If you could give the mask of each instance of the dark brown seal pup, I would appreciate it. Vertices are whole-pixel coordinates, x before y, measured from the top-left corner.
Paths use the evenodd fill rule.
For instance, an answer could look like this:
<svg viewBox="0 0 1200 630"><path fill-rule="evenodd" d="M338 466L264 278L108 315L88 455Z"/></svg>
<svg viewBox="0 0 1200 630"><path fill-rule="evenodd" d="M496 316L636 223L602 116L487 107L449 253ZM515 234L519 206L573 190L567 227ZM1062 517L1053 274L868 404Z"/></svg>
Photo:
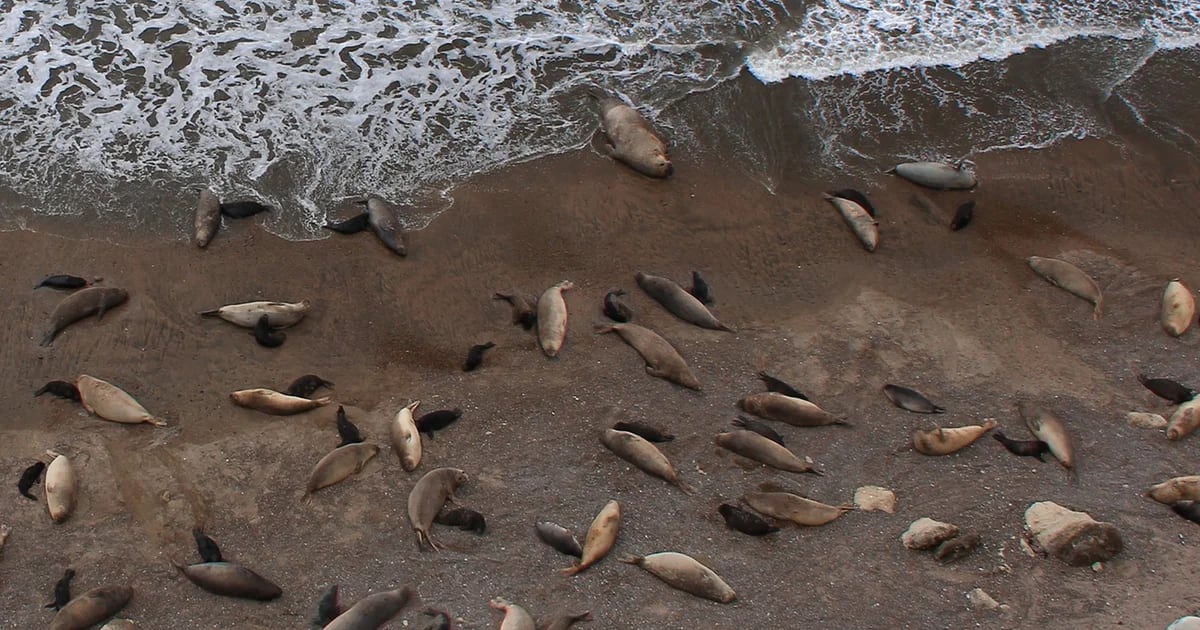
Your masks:
<svg viewBox="0 0 1200 630"><path fill-rule="evenodd" d="M644 327L630 323L615 323L613 324L597 324L594 329L597 334L615 332L641 355L645 362L645 369L648 374L694 390L701 390L701 385L685 361L671 344L656 333Z"/></svg>
<svg viewBox="0 0 1200 630"><path fill-rule="evenodd" d="M407 607L414 598L414 592L405 586L397 589L376 593L361 599L326 626L324 630L373 630L382 626Z"/></svg>
<svg viewBox="0 0 1200 630"><path fill-rule="evenodd" d="M339 596L339 588L338 584L331 584L322 594L317 601L316 610L316 614L310 625L310 630L320 630L329 625L332 621L343 613L344 609L341 604Z"/></svg>
<svg viewBox="0 0 1200 630"><path fill-rule="evenodd" d="M425 542L436 552L442 548L429 536L434 519L457 488L468 480L468 476L463 470L452 468L439 468L426 473L417 483L409 495L407 507L408 515L413 530L417 535L419 549Z"/></svg>
<svg viewBox="0 0 1200 630"><path fill-rule="evenodd" d="M1193 501L1178 501L1171 504L1171 509L1179 516L1200 525L1200 503Z"/></svg>
<svg viewBox="0 0 1200 630"><path fill-rule="evenodd" d="M26 468L19 479L17 486L20 494L28 499L37 501L37 497L30 494L29 490L40 480L42 473L46 466L45 462L39 461Z"/></svg>
<svg viewBox="0 0 1200 630"><path fill-rule="evenodd" d="M57 613L51 623L50 630L85 630L114 615L127 605L133 596L133 589L125 585L99 587L86 592L72 600Z"/></svg>
<svg viewBox="0 0 1200 630"><path fill-rule="evenodd" d="M359 443L364 441L357 426L349 420L343 406L339 405L336 414L336 425L339 435L342 440L340 446Z"/></svg>
<svg viewBox="0 0 1200 630"><path fill-rule="evenodd" d="M1149 378L1142 374L1138 374L1137 378L1140 383L1157 396L1176 404L1182 404L1191 400L1195 397L1196 393L1195 391L1173 380L1164 378Z"/></svg>
<svg viewBox="0 0 1200 630"><path fill-rule="evenodd" d="M333 388L334 383L323 379L317 375L313 374L310 374L299 377L290 384L285 393L292 396L310 398L315 391L321 387Z"/></svg>
<svg viewBox="0 0 1200 630"><path fill-rule="evenodd" d="M71 324L95 314L98 320L102 320L104 314L109 310L125 302L129 296L127 291L118 288L100 287L90 287L72 294L61 301L50 315L50 328L41 342L42 346L49 346L59 333Z"/></svg>
<svg viewBox="0 0 1200 630"><path fill-rule="evenodd" d="M504 300L510 304L512 313L511 320L513 325L520 325L526 330L532 330L537 322L537 299L514 291L508 293L495 292L493 299Z"/></svg>
<svg viewBox="0 0 1200 630"><path fill-rule="evenodd" d="M205 248L212 240L220 229L221 221L220 202L216 195L207 189L200 190L194 221L194 243L201 248Z"/></svg>
<svg viewBox="0 0 1200 630"><path fill-rule="evenodd" d="M539 539L560 553L577 557L582 557L582 547L571 531L552 522L537 522L534 527Z"/></svg>
<svg viewBox="0 0 1200 630"><path fill-rule="evenodd" d="M445 428L459 419L462 415L462 411L457 408L450 410L439 410L430 412L423 415L415 421L417 431L422 434L426 434L432 439L435 432Z"/></svg>
<svg viewBox="0 0 1200 630"><path fill-rule="evenodd" d="M276 330L270 323L270 319L268 315L264 314L259 318L254 327L253 332L256 341L259 345L270 348L274 348L283 344L287 337L286 333Z"/></svg>
<svg viewBox="0 0 1200 630"><path fill-rule="evenodd" d="M603 312L605 316L617 322L624 323L630 322L633 318L633 314L630 308L619 299L619 297L627 294L623 289L617 289L608 292L605 296L603 304Z"/></svg>
<svg viewBox="0 0 1200 630"><path fill-rule="evenodd" d="M723 503L719 506L718 511L725 521L727 527L751 536L761 536L780 531L780 528L772 525L760 517L752 513L730 504Z"/></svg>
<svg viewBox="0 0 1200 630"><path fill-rule="evenodd" d="M618 99L594 92L589 92L589 96L597 101L600 109L602 130L607 139L605 149L610 156L626 164L642 174L652 177L663 178L669 177L673 172L673 166L668 156L666 145L643 116L634 109Z"/></svg>
<svg viewBox="0 0 1200 630"><path fill-rule="evenodd" d="M786 446L781 435L764 423L740 415L731 422L733 426L754 432L773 441L782 446Z"/></svg>
<svg viewBox="0 0 1200 630"><path fill-rule="evenodd" d="M633 433L651 442L658 443L672 441L675 436L657 428L642 423L632 422L616 422L611 429Z"/></svg>
<svg viewBox="0 0 1200 630"><path fill-rule="evenodd" d="M686 290L706 306L710 306L715 302L711 295L711 288L698 271L692 270L692 286Z"/></svg>
<svg viewBox="0 0 1200 630"><path fill-rule="evenodd" d="M1049 446L1040 440L1032 440L1026 441L1016 440L1009 438L1001 431L998 430L993 433L993 437L1003 445L1009 452L1019 456L1024 456L1035 457L1040 461L1044 462L1043 454L1049 452Z"/></svg>
<svg viewBox="0 0 1200 630"><path fill-rule="evenodd" d="M34 397L37 397L45 393L49 393L57 397L78 402L81 401L81 395L75 384L70 382L57 380L48 382L35 392Z"/></svg>
<svg viewBox="0 0 1200 630"><path fill-rule="evenodd" d="M370 225L370 218L369 213L364 212L351 218L335 223L327 223L323 225L324 228L342 234L355 234L366 230Z"/></svg>
<svg viewBox="0 0 1200 630"><path fill-rule="evenodd" d="M854 189L842 189L828 193L830 196L848 200L857 204L863 208L873 218L877 216L877 211L866 195L859 191Z"/></svg>
<svg viewBox="0 0 1200 630"><path fill-rule="evenodd" d="M192 582L204 590L217 595L265 601L276 599L282 595L282 590L275 584L253 571L238 564L227 562L207 562L187 566L175 565L178 570Z"/></svg>
<svg viewBox="0 0 1200 630"><path fill-rule="evenodd" d="M927 397L915 390L906 387L890 384L886 384L883 388L884 395L897 407L917 413L934 414L943 413L945 409L929 401Z"/></svg>
<svg viewBox="0 0 1200 630"><path fill-rule="evenodd" d="M63 274L53 275L48 276L32 288L36 289L46 287L67 290L85 287L89 284L86 279L79 277Z"/></svg>
<svg viewBox="0 0 1200 630"><path fill-rule="evenodd" d="M706 329L735 332L732 328L719 321L702 302L671 280L639 271L635 276L638 285L650 296L678 318Z"/></svg>
<svg viewBox="0 0 1200 630"><path fill-rule="evenodd" d="M235 219L241 219L250 217L263 212L270 212L272 208L253 200L239 200L236 201L221 203L219 207L220 213L227 217Z"/></svg>
<svg viewBox="0 0 1200 630"><path fill-rule="evenodd" d="M481 365L483 360L484 352L489 349L495 347L495 343L489 341L483 344L478 344L471 347L463 366L463 371L468 372L473 371Z"/></svg>
<svg viewBox="0 0 1200 630"><path fill-rule="evenodd" d="M483 535L486 531L486 521L483 515L477 511L466 508L458 508L450 511L440 512L434 519L434 523L444 525L457 527L464 531L470 531L478 535Z"/></svg>
<svg viewBox="0 0 1200 630"><path fill-rule="evenodd" d="M193 536L197 546L198 553L203 563L219 563L224 561L218 544L210 537L205 534L199 527L193 529Z"/></svg>
<svg viewBox="0 0 1200 630"><path fill-rule="evenodd" d="M950 224L950 230L955 231L963 229L970 223L973 217L973 212L976 205L976 201L969 201L960 205L957 209L953 219Z"/></svg>
<svg viewBox="0 0 1200 630"><path fill-rule="evenodd" d="M68 568L61 579L55 585L53 592L53 601L45 605L44 608L52 608L58 611L65 607L71 601L70 588L70 583L76 573L73 569Z"/></svg>
<svg viewBox="0 0 1200 630"><path fill-rule="evenodd" d="M757 375L763 382L768 391L783 394L783 395L808 401L809 398L789 384L760 370Z"/></svg>

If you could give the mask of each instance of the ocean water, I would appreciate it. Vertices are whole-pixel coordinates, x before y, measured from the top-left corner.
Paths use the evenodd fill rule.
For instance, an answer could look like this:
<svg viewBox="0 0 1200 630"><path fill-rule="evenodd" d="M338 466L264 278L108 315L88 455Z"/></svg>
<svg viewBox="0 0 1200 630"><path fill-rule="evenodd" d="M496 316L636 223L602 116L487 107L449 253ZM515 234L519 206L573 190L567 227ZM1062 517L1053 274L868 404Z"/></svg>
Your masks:
<svg viewBox="0 0 1200 630"><path fill-rule="evenodd" d="M815 0L784 2L770 0L422 1L405 3L277 0L221 0L214 2L4 1L0 33L0 228L21 227L33 215L130 223L167 238L187 238L197 188L208 185L225 198L256 198L280 209L265 220L267 229L288 239L322 238L325 215L349 198L372 192L409 206L404 222L416 229L453 205L453 187L481 171L586 145L598 124L585 94L593 87L615 92L634 103L665 132L676 152L710 151L725 155L772 191L789 177L863 176L904 158L964 157L1001 148L1046 146L1062 139L1110 134L1115 118L1134 121L1164 140L1200 157L1194 98L1200 91L1200 4L1192 0L1093 1L1079 0Z"/></svg>

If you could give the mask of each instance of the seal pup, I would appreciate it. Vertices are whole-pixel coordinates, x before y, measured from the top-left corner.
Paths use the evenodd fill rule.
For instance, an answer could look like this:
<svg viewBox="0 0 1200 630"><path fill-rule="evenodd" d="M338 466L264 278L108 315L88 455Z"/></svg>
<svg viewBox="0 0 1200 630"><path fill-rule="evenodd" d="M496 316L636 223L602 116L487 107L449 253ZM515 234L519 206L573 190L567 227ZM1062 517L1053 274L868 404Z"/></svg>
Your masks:
<svg viewBox="0 0 1200 630"><path fill-rule="evenodd" d="M336 414L336 426L341 442L338 446L360 443L364 441L357 426L349 420L347 415L343 406L339 405Z"/></svg>
<svg viewBox="0 0 1200 630"><path fill-rule="evenodd" d="M877 211L864 193L854 189L843 189L828 193L830 196L848 200L855 203L860 206L873 218L877 216Z"/></svg>
<svg viewBox="0 0 1200 630"><path fill-rule="evenodd" d="M700 300L686 291L672 280L639 271L635 276L636 283L651 297L675 316L683 320L706 329L735 332L732 328L719 321Z"/></svg>
<svg viewBox="0 0 1200 630"><path fill-rule="evenodd" d="M994 419L988 418L980 425L972 425L949 428L936 428L932 430L925 430L917 429L912 432L912 445L919 452L926 455L947 455L967 447L998 425Z"/></svg>
<svg viewBox="0 0 1200 630"><path fill-rule="evenodd" d="M130 297L125 289L106 287L89 287L76 292L66 297L55 307L50 316L50 326L41 342L40 346L49 346L63 330L72 324L95 314L98 321L102 321L104 315L108 310L124 303Z"/></svg>
<svg viewBox="0 0 1200 630"><path fill-rule="evenodd" d="M1170 281L1164 290L1161 302L1161 323L1165 331L1171 335L1177 337L1183 334L1190 326L1195 317L1196 312L1195 299L1191 291L1177 278Z"/></svg>
<svg viewBox="0 0 1200 630"><path fill-rule="evenodd" d="M248 218L257 214L265 212L271 212L271 207L254 200L240 200L222 203L219 206L220 213L225 216L234 219L239 219Z"/></svg>
<svg viewBox="0 0 1200 630"><path fill-rule="evenodd" d="M573 576L585 570L605 557L610 551L614 545L620 529L621 510L619 503L615 500L609 500L594 519L588 531L583 547L580 561L571 567L561 570L562 575Z"/></svg>
<svg viewBox="0 0 1200 630"><path fill-rule="evenodd" d="M49 513L54 523L61 523L69 517L75 506L78 488L78 479L73 465L68 457L48 450L46 454L52 458L45 472L45 494Z"/></svg>
<svg viewBox="0 0 1200 630"><path fill-rule="evenodd" d="M291 396L309 398L315 391L321 387L333 388L334 383L323 379L317 375L313 374L309 374L300 377L293 381L287 388L285 393Z"/></svg>
<svg viewBox="0 0 1200 630"><path fill-rule="evenodd" d="M280 393L266 388L256 388L236 391L230 394L230 398L236 405L274 415L293 415L332 403L332 397L324 397L313 399L304 398Z"/></svg>
<svg viewBox="0 0 1200 630"><path fill-rule="evenodd" d="M976 205L976 201L967 201L959 206L956 210L955 214L950 224L951 231L957 231L966 227L971 221L973 217L973 212Z"/></svg>
<svg viewBox="0 0 1200 630"><path fill-rule="evenodd" d="M322 227L341 234L354 234L366 230L370 225L370 216L368 212L363 212L353 217L336 223L325 223Z"/></svg>
<svg viewBox="0 0 1200 630"><path fill-rule="evenodd" d="M428 472L416 483L409 495L407 505L408 515L412 528L417 535L418 548L422 548L422 543L426 543L435 551L440 551L441 547L431 538L430 531L433 521L448 499L452 498L456 489L468 480L468 476L463 470L452 468L438 468Z"/></svg>
<svg viewBox="0 0 1200 630"><path fill-rule="evenodd" d="M407 257L407 248L399 218L400 208L394 204L376 195L368 195L365 200L354 202L358 204L367 206L368 224L379 239L391 251L401 257Z"/></svg>
<svg viewBox="0 0 1200 630"><path fill-rule="evenodd" d="M468 372L472 371L479 367L482 363L484 354L488 349L495 347L495 343L490 341L483 344L478 344L471 347L463 366L463 371Z"/></svg>
<svg viewBox="0 0 1200 630"><path fill-rule="evenodd" d="M714 304L714 300L712 296L710 287L698 271L692 270L692 286L686 290L706 306L710 306Z"/></svg>
<svg viewBox="0 0 1200 630"><path fill-rule="evenodd" d="M757 373L759 378L763 382L768 391L778 393L790 397L808 401L811 399L789 384L777 378L770 375L763 370Z"/></svg>
<svg viewBox="0 0 1200 630"><path fill-rule="evenodd" d="M55 585L53 591L53 601L45 605L44 608L52 608L57 611L65 607L71 599L70 590L70 583L76 573L73 569L67 568L63 576Z"/></svg>
<svg viewBox="0 0 1200 630"><path fill-rule="evenodd" d="M811 427L831 425L848 425L844 416L837 416L806 400L790 397L774 392L762 392L745 396L737 402L738 409L765 419L783 422L798 427Z"/></svg>
<svg viewBox="0 0 1200 630"><path fill-rule="evenodd" d="M218 197L210 190L206 188L200 191L194 219L194 243L201 248L205 248L212 240L219 230L221 223L220 203Z"/></svg>
<svg viewBox="0 0 1200 630"><path fill-rule="evenodd" d="M79 375L75 384L80 394L82 406L89 412L103 419L117 423L132 424L148 423L154 426L165 426L166 422L154 417L129 394L112 384L88 375Z"/></svg>
<svg viewBox="0 0 1200 630"><path fill-rule="evenodd" d="M1146 496L1160 503L1168 505L1182 500L1195 501L1200 501L1200 475L1192 475L1173 478L1153 486L1146 492Z"/></svg>
<svg viewBox="0 0 1200 630"><path fill-rule="evenodd" d="M199 527L195 527L192 532L197 548L198 553L203 563L218 562L224 561L218 544L210 537L205 534Z"/></svg>
<svg viewBox="0 0 1200 630"><path fill-rule="evenodd" d="M51 622L50 630L85 630L114 615L127 605L133 596L133 589L125 584L115 586L103 586L88 591L72 600L57 613Z"/></svg>
<svg viewBox="0 0 1200 630"><path fill-rule="evenodd" d="M537 301L537 323L539 342L544 353L549 357L555 357L565 341L568 319L567 308L561 292L574 288L572 281L563 281L547 289Z"/></svg>
<svg viewBox="0 0 1200 630"><path fill-rule="evenodd" d="M688 555L676 552L661 552L643 556L625 556L620 562L639 566L670 586L674 588L702 598L721 603L730 603L736 599L736 593L712 570Z"/></svg>
<svg viewBox="0 0 1200 630"><path fill-rule="evenodd" d="M252 570L239 564L228 562L206 562L186 566L175 564L175 568L179 571L190 581L204 590L217 595L263 601L273 600L283 595L280 587Z"/></svg>
<svg viewBox="0 0 1200 630"><path fill-rule="evenodd" d="M269 324L276 328L284 328L294 325L304 318L312 305L310 300L306 299L296 303L291 303L272 301L260 301L227 305L218 308L200 312L201 317L217 317L233 324L247 328L255 328L263 314L269 316Z"/></svg>
<svg viewBox="0 0 1200 630"><path fill-rule="evenodd" d="M489 606L494 609L502 611L505 615L498 630L536 630L535 622L530 614L522 607L512 603L502 598L494 598L489 602Z"/></svg>
<svg viewBox="0 0 1200 630"><path fill-rule="evenodd" d="M993 433L992 437L1002 444L1010 453L1020 456L1025 456L1034 457L1040 461L1044 462L1043 454L1049 452L1049 446L1040 440L1031 440L1025 441L1010 439L1002 431L998 430Z"/></svg>
<svg viewBox="0 0 1200 630"><path fill-rule="evenodd" d="M448 410L439 410L426 413L416 420L416 427L419 432L427 435L432 439L435 432L443 429L461 418L462 412L459 408Z"/></svg>
<svg viewBox="0 0 1200 630"><path fill-rule="evenodd" d="M747 492L743 497L743 501L757 512L781 520L789 521L802 526L820 526L826 524L855 509L853 505L832 506L787 492L765 491Z"/></svg>
<svg viewBox="0 0 1200 630"><path fill-rule="evenodd" d="M1030 267L1039 275L1056 286L1063 289L1072 294L1094 304L1094 319L1098 320L1102 316L1103 304L1103 297L1100 289L1093 279L1073 264L1057 259L1032 256L1027 259Z"/></svg>
<svg viewBox="0 0 1200 630"><path fill-rule="evenodd" d="M789 472L808 473L822 476L822 473L814 469L812 465L798 457L785 447L755 432L746 430L736 430L718 434L715 439L717 445L737 454L773 468Z"/></svg>
<svg viewBox="0 0 1200 630"><path fill-rule="evenodd" d="M408 586L395 589L373 594L361 599L326 626L324 630L371 630L381 627L407 607L416 596Z"/></svg>
<svg viewBox="0 0 1200 630"><path fill-rule="evenodd" d="M756 433L782 446L786 446L781 435L773 429L765 424L744 416L739 415L731 421L732 426Z"/></svg>
<svg viewBox="0 0 1200 630"><path fill-rule="evenodd" d="M394 418L390 426L390 437L394 452L400 460L404 471L411 471L418 467L422 457L422 445L420 433L413 418L413 413L420 404L420 401L414 401L400 409Z"/></svg>
<svg viewBox="0 0 1200 630"><path fill-rule="evenodd" d="M535 523L535 532L541 541L560 553L581 558L583 554L581 545L571 531L554 523L544 521Z"/></svg>
<svg viewBox="0 0 1200 630"><path fill-rule="evenodd" d="M66 290L76 289L88 286L88 281L81 277L63 274L48 276L32 288L36 289L44 287Z"/></svg>
<svg viewBox="0 0 1200 630"><path fill-rule="evenodd" d="M253 332L256 341L259 345L270 348L278 347L283 344L287 337L286 333L277 331L275 327L271 325L269 315L263 314L259 318L254 327Z"/></svg>
<svg viewBox="0 0 1200 630"><path fill-rule="evenodd" d="M969 167L974 165L965 159L956 163L940 162L913 162L900 164L885 172L897 175L913 183L929 188L943 190L958 189L965 190L972 189L978 184L975 175Z"/></svg>
<svg viewBox="0 0 1200 630"><path fill-rule="evenodd" d="M520 325L526 330L532 330L537 322L537 298L528 297L516 291L508 293L495 292L493 298L495 300L503 300L509 303L511 308L511 321L513 325Z"/></svg>
<svg viewBox="0 0 1200 630"><path fill-rule="evenodd" d="M695 494L695 490L679 478L676 471L666 456L648 441L632 433L608 429L601 434L601 442L618 457L651 475L661 478L676 486L686 494L691 495Z"/></svg>
<svg viewBox="0 0 1200 630"><path fill-rule="evenodd" d="M19 479L17 486L19 493L27 499L36 501L38 498L30 494L29 491L40 479L43 471L46 467L45 463L41 461L37 461L25 469Z"/></svg>
<svg viewBox="0 0 1200 630"><path fill-rule="evenodd" d="M1028 403L1023 402L1018 405L1018 410L1032 434L1038 439L1046 443L1051 454L1059 461L1061 465L1073 474L1074 458L1073 446L1070 437L1060 419L1048 410Z"/></svg>
<svg viewBox="0 0 1200 630"><path fill-rule="evenodd" d="M569 630L575 624L580 622L591 621L590 611L586 611L578 614L561 614L554 618L549 622L542 626L540 630Z"/></svg>
<svg viewBox="0 0 1200 630"><path fill-rule="evenodd" d="M1145 387L1157 396L1176 404L1184 404L1197 396L1195 391L1173 380L1164 378L1149 378L1142 374L1137 374L1137 380Z"/></svg>
<svg viewBox="0 0 1200 630"><path fill-rule="evenodd" d="M650 442L659 443L671 441L675 438L675 436L655 427L641 423L635 422L617 422L611 428L615 430L630 432Z"/></svg>
<svg viewBox="0 0 1200 630"><path fill-rule="evenodd" d="M589 96L597 101L600 110L602 130L607 139L605 149L609 156L626 164L642 174L652 177L663 178L669 177L673 172L673 165L668 156L666 145L643 116L634 109L620 100L589 90Z"/></svg>
<svg viewBox="0 0 1200 630"><path fill-rule="evenodd" d="M1194 523L1200 524L1200 504L1194 501L1180 501L1171 504L1171 509L1178 515Z"/></svg>
<svg viewBox="0 0 1200 630"><path fill-rule="evenodd" d="M1200 400L1194 399L1178 406L1168 420L1166 435L1169 440L1173 441L1185 437L1195 431L1200 425Z"/></svg>
<svg viewBox="0 0 1200 630"><path fill-rule="evenodd" d="M733 505L723 502L718 508L718 512L723 518L727 527L751 536L761 536L780 531L780 528L772 525L757 515Z"/></svg>
<svg viewBox="0 0 1200 630"><path fill-rule="evenodd" d="M478 535L483 535L486 531L486 520L482 514L474 510L467 508L458 508L450 511L440 512L434 519L434 523L444 525L457 527L464 531L470 531Z"/></svg>
<svg viewBox="0 0 1200 630"><path fill-rule="evenodd" d="M596 334L615 332L641 355L645 362L646 374L663 379L693 390L701 390L700 383L678 351L666 340L650 329L631 323L614 323L612 324L596 324L594 330Z"/></svg>
<svg viewBox="0 0 1200 630"><path fill-rule="evenodd" d="M932 414L944 413L945 409L931 402L922 393L906 387L890 384L885 384L882 389L886 397L897 407L917 413Z"/></svg>
<svg viewBox="0 0 1200 630"><path fill-rule="evenodd" d="M631 310L619 297L627 294L623 289L616 289L606 293L603 304L603 314L607 317L617 322L624 323L630 322L634 316Z"/></svg>
<svg viewBox="0 0 1200 630"><path fill-rule="evenodd" d="M310 495L320 489L339 483L352 475L359 473L368 462L377 455L380 449L378 445L362 442L337 447L320 459L311 472L306 485L306 494Z"/></svg>
<svg viewBox="0 0 1200 630"><path fill-rule="evenodd" d="M339 596L339 587L337 583L329 585L317 600L315 616L310 624L310 630L320 630L326 627L336 618L344 612Z"/></svg>
<svg viewBox="0 0 1200 630"><path fill-rule="evenodd" d="M34 398L43 394L48 393L63 399L77 401L81 400L80 394L78 388L72 383L58 380L48 382L40 388L34 394Z"/></svg>
<svg viewBox="0 0 1200 630"><path fill-rule="evenodd" d="M846 223L852 230L863 246L869 252L874 252L878 246L879 238L878 224L874 217L858 204L850 200L825 194L822 196L837 209Z"/></svg>

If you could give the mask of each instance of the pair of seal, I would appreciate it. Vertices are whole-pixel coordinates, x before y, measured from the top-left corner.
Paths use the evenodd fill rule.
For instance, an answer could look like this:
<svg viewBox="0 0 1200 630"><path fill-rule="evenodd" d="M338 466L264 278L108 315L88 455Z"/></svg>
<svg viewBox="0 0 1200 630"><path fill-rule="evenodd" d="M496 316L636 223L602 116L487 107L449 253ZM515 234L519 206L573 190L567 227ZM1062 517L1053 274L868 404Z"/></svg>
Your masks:
<svg viewBox="0 0 1200 630"><path fill-rule="evenodd" d="M366 205L367 211L352 218L338 223L326 223L324 228L343 234L352 234L360 232L370 227L379 239L391 251L401 257L407 257L407 248L399 217L400 210L398 206L375 195L368 195L365 200L356 201L355 205Z"/></svg>
<svg viewBox="0 0 1200 630"><path fill-rule="evenodd" d="M621 511L619 503L610 499L594 519L589 529L583 546L581 559L576 565L562 570L562 575L573 576L585 570L605 557L614 546L620 527Z"/></svg>
<svg viewBox="0 0 1200 630"><path fill-rule="evenodd" d="M452 468L439 468L426 473L417 483L409 495L407 507L409 519L413 529L417 536L419 547L426 542L435 551L439 551L442 547L432 539L430 532L434 519L457 488L468 480L468 476L463 470Z"/></svg>
<svg viewBox="0 0 1200 630"><path fill-rule="evenodd" d="M611 429L606 429L601 436L601 443L620 458L649 474L660 478L678 487L686 494L691 495L695 493L694 489L680 479L677 472L667 457L653 444L633 433Z"/></svg>

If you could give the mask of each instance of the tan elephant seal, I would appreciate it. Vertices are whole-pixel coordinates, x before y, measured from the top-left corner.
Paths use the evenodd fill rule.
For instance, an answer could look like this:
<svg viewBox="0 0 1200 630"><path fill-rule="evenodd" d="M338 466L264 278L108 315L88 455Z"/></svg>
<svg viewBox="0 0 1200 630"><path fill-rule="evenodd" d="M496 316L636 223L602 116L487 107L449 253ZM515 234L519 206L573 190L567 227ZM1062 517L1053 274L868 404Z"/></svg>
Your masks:
<svg viewBox="0 0 1200 630"><path fill-rule="evenodd" d="M264 388L251 389L235 391L230 396L231 400L237 405L273 415L293 415L332 403L332 397L324 397L313 399L292 396Z"/></svg>
<svg viewBox="0 0 1200 630"><path fill-rule="evenodd" d="M615 323L613 324L597 324L594 329L597 334L615 332L641 355L646 364L645 369L649 375L667 380L690 389L701 390L700 383L678 351L665 339L650 329L631 323Z"/></svg>
<svg viewBox="0 0 1200 630"><path fill-rule="evenodd" d="M427 542L434 551L439 551L442 547L431 538L430 531L434 520L446 502L454 493L457 488L468 480L468 476L463 470L452 468L439 468L426 473L417 483L409 495L407 506L410 523L418 539L418 547Z"/></svg>
<svg viewBox="0 0 1200 630"><path fill-rule="evenodd" d="M574 288L572 281L563 281L547 289L539 298L537 304L537 325L539 341L544 353L549 357L556 357L565 341L568 318L567 306L561 292Z"/></svg>
<svg viewBox="0 0 1200 630"><path fill-rule="evenodd" d="M46 452L52 459L45 472L44 485L48 510L53 522L60 523L64 521L71 515L77 500L78 481L75 469L70 459L66 456L50 451Z"/></svg>
<svg viewBox="0 0 1200 630"><path fill-rule="evenodd" d="M219 230L221 223L221 205L218 197L210 190L206 188L200 191L197 207L194 219L194 240L196 245L201 248L205 248L212 240Z"/></svg>
<svg viewBox="0 0 1200 630"><path fill-rule="evenodd" d="M736 599L736 594L732 588L712 570L688 555L676 552L660 552L643 556L631 556L620 559L622 562L639 566L672 587L699 597L721 603L730 603Z"/></svg>
<svg viewBox="0 0 1200 630"><path fill-rule="evenodd" d="M136 400L120 388L105 381L86 375L79 375L75 384L80 396L81 403L86 410L105 420L118 423L131 424L149 423L155 426L166 426L165 422L154 417Z"/></svg>
<svg viewBox="0 0 1200 630"><path fill-rule="evenodd" d="M105 287L90 287L76 292L65 298L56 306L50 317L50 326L39 345L48 346L67 326L95 314L100 321L109 309L120 305L127 301L129 294L125 289Z"/></svg>
<svg viewBox="0 0 1200 630"><path fill-rule="evenodd" d="M51 622L50 630L85 630L118 613L133 598L133 589L126 585L100 587L88 591L72 600L57 613Z"/></svg>
<svg viewBox="0 0 1200 630"><path fill-rule="evenodd" d="M618 99L590 91L589 95L598 102L600 108L602 129L607 138L606 149L610 156L628 165L639 172L651 177L662 178L669 177L673 172L673 167L665 144L645 118L633 108Z"/></svg>

